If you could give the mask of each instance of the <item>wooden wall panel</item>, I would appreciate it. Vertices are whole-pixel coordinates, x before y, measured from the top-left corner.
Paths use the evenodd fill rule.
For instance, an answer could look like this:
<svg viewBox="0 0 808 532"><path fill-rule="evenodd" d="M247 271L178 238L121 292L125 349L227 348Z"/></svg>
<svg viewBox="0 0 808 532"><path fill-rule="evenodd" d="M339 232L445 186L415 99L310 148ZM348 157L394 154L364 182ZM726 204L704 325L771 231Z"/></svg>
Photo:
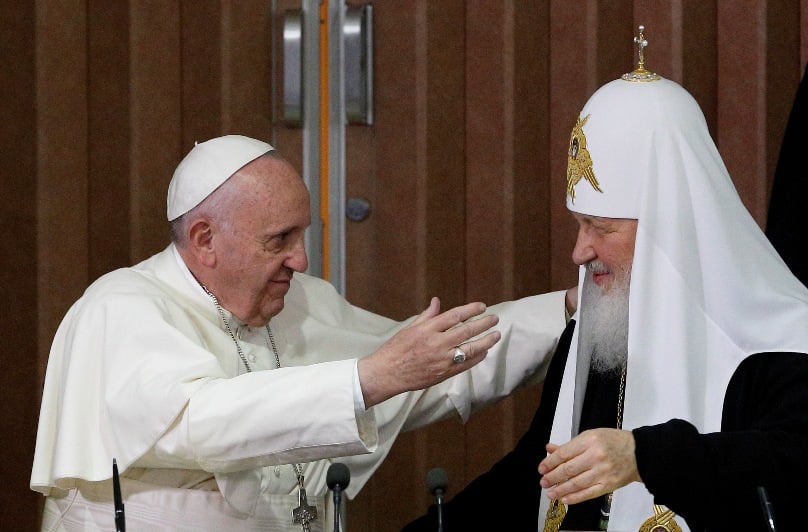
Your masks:
<svg viewBox="0 0 808 532"><path fill-rule="evenodd" d="M91 0L87 10L87 42L88 152L88 171L89 260L88 281L92 281L103 274L131 262L129 173L130 121L129 99L130 95L129 56L129 7L127 2L108 2L104 0Z"/></svg>
<svg viewBox="0 0 808 532"><path fill-rule="evenodd" d="M4 230L4 238L0 239L0 298L8 304L4 319L0 323L0 335L3 345L0 351L0 419L4 420L0 466L5 487L0 494L0 523L21 523L20 531L33 531L37 529L40 498L28 489L41 386L40 379L43 369L37 356L39 336L38 326L37 269L37 187L36 183L37 147L35 50L36 4L4 2L0 4L0 18L6 26L0 34L0 56L4 59L0 72L0 170L0 203L0 225Z"/></svg>
<svg viewBox="0 0 808 532"><path fill-rule="evenodd" d="M222 113L222 133L236 133L263 139L269 139L272 127L271 108L271 37L270 32L272 16L266 1L222 0L222 48L221 53Z"/></svg>
<svg viewBox="0 0 808 532"><path fill-rule="evenodd" d="M223 89L222 60L223 55L222 22L220 2L216 0L182 2L180 14L182 18L181 35L181 110L182 138L180 156L189 151L195 142L202 142L221 134L222 128Z"/></svg>
<svg viewBox="0 0 808 532"><path fill-rule="evenodd" d="M808 0L718 2L697 0L583 2L574 9L565 1L375 0L375 125L348 127L348 193L372 200L372 216L362 224L348 223L348 298L361 306L399 319L420 311L435 294L448 306L473 298L490 302L570 286L578 278L570 259L576 228L564 205L566 154L570 128L583 104L597 87L634 67L632 39L638 23L647 26L649 67L687 87L699 102L742 197L762 225L782 133L808 53ZM164 193L174 168L193 143L222 133L243 133L272 141L301 169L301 130L284 125L279 115L280 29L283 9L300 7L297 0L234 0L107 2L95 0L56 3L40 0L29 7L0 7L8 31L2 35L4 122L0 131L4 225L12 236L3 246L2 291L16 309L3 326L3 407L14 428L3 436L11 488L3 497L2 522L11 514L21 530L35 530L40 499L27 489L41 381L50 341L67 308L96 276L150 255L168 243ZM538 391L526 389L463 426L455 419L401 437L373 480L349 507L351 531L393 531L425 509L431 498L425 488L426 470L439 465L450 472L450 496L510 448L533 414ZM36 334L21 333L34 324Z"/></svg>
<svg viewBox="0 0 808 532"><path fill-rule="evenodd" d="M48 345L53 331L67 309L81 292L88 281L88 158L87 125L88 119L86 42L87 38L86 13L83 2L77 1L58 3L43 2L37 5L37 35L48 38L37 38L36 51L37 87L36 91L37 141L37 225L38 263L37 276L40 296L38 318L43 344Z"/></svg>
<svg viewBox="0 0 808 532"><path fill-rule="evenodd" d="M717 101L718 95L717 86L718 82L716 74L718 57L716 45L717 39L717 8L715 3L698 0L683 0L680 13L677 18L681 18L681 25L674 34L678 34L674 41L681 43L675 61L676 65L674 72L682 77L671 77L690 91L701 107L714 139L717 129Z"/></svg>
<svg viewBox="0 0 808 532"><path fill-rule="evenodd" d="M181 146L182 132L181 25L179 4L155 1L133 2L130 7L131 77L130 83L132 120L130 126L132 133L130 178L131 216L130 237L132 242L131 261L137 262L164 248L169 240L166 219L166 193L173 169L190 147Z"/></svg>
<svg viewBox="0 0 808 532"><path fill-rule="evenodd" d="M757 217L761 215L756 183L765 173L765 155L766 145L764 135L765 126L766 28L765 3L746 0L741 2L719 3L718 8L718 124L717 143L721 151L736 155L724 161L747 208ZM739 79L747 81L738 84ZM759 224L764 219L758 218Z"/></svg>
<svg viewBox="0 0 808 532"><path fill-rule="evenodd" d="M130 92L131 121L130 172L130 208L132 223L130 227L131 249L131 262L137 262L164 248L169 241L166 217L166 192L173 170L190 147L182 147L181 21L179 4L154 0L133 2L130 6L131 79Z"/></svg>

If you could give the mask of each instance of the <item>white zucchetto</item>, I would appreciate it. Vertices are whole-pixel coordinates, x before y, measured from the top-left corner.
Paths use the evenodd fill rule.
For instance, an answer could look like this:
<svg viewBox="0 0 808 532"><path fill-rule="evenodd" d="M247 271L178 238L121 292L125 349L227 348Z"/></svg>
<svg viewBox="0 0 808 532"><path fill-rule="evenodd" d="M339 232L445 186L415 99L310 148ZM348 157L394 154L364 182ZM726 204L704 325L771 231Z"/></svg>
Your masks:
<svg viewBox="0 0 808 532"><path fill-rule="evenodd" d="M240 169L252 161L274 149L271 145L261 141L240 135L227 135L196 144L175 170L168 189L167 204L167 221L173 221L197 206L215 190Z"/></svg>

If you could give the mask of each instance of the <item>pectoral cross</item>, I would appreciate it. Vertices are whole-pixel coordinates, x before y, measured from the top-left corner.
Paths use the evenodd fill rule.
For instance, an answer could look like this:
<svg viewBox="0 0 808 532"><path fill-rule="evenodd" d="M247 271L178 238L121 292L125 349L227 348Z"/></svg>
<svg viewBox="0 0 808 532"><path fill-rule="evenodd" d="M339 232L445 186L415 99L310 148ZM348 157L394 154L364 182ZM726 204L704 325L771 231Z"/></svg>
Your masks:
<svg viewBox="0 0 808 532"><path fill-rule="evenodd" d="M310 532L310 522L316 520L318 515L316 506L308 505L306 492L303 486L303 478L301 474L299 478L299 487L298 491L299 495L299 505L292 510L292 519L294 524L301 524L303 532Z"/></svg>

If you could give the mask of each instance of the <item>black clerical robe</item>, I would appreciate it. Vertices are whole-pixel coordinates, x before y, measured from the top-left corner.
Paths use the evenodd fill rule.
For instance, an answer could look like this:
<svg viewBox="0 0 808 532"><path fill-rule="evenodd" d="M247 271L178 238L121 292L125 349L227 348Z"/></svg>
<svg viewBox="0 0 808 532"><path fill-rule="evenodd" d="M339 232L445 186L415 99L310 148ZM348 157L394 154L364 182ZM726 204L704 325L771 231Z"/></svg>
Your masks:
<svg viewBox="0 0 808 532"><path fill-rule="evenodd" d="M808 355L800 353L760 353L749 357L741 363L730 381L725 395L720 433L701 434L688 422L675 419L662 424L634 429L639 474L657 503L669 507L694 530L767 530L758 496L757 486L765 486L773 508L778 530L808 530L808 511L803 500L808 493L808 460L804 455L808 454ZM536 531L541 491L537 466L544 457L574 327L572 320L561 338L544 383L541 401L528 430L513 450L444 505L443 514L444 531L477 530ZM595 390L614 396L601 400L586 399L581 427L590 428L596 426L615 427L616 391L614 379L618 375L589 381L587 396ZM601 505L599 499L571 507L562 529L597 529ZM404 532L437 531L435 506L426 515L405 526Z"/></svg>

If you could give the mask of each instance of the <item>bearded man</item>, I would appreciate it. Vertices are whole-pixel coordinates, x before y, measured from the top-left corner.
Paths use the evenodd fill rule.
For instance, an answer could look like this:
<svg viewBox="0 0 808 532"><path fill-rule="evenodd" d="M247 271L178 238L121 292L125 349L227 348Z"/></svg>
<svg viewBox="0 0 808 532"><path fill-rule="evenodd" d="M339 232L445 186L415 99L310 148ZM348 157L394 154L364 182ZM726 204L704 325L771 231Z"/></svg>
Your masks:
<svg viewBox="0 0 808 532"><path fill-rule="evenodd" d="M713 142L698 104L682 87L645 69L641 47L648 43L640 32L640 64L636 70L600 88L583 108L571 134L568 157L567 207L580 225L572 260L579 265L580 309L561 338L545 382L541 402L529 430L509 454L450 501L442 511L446 529L571 530L636 530L647 531L769 529L775 520L781 530L804 529L801 489L793 489L808 473L808 328L808 291L790 272L741 202ZM434 511L405 527L407 531L434 529Z"/></svg>

